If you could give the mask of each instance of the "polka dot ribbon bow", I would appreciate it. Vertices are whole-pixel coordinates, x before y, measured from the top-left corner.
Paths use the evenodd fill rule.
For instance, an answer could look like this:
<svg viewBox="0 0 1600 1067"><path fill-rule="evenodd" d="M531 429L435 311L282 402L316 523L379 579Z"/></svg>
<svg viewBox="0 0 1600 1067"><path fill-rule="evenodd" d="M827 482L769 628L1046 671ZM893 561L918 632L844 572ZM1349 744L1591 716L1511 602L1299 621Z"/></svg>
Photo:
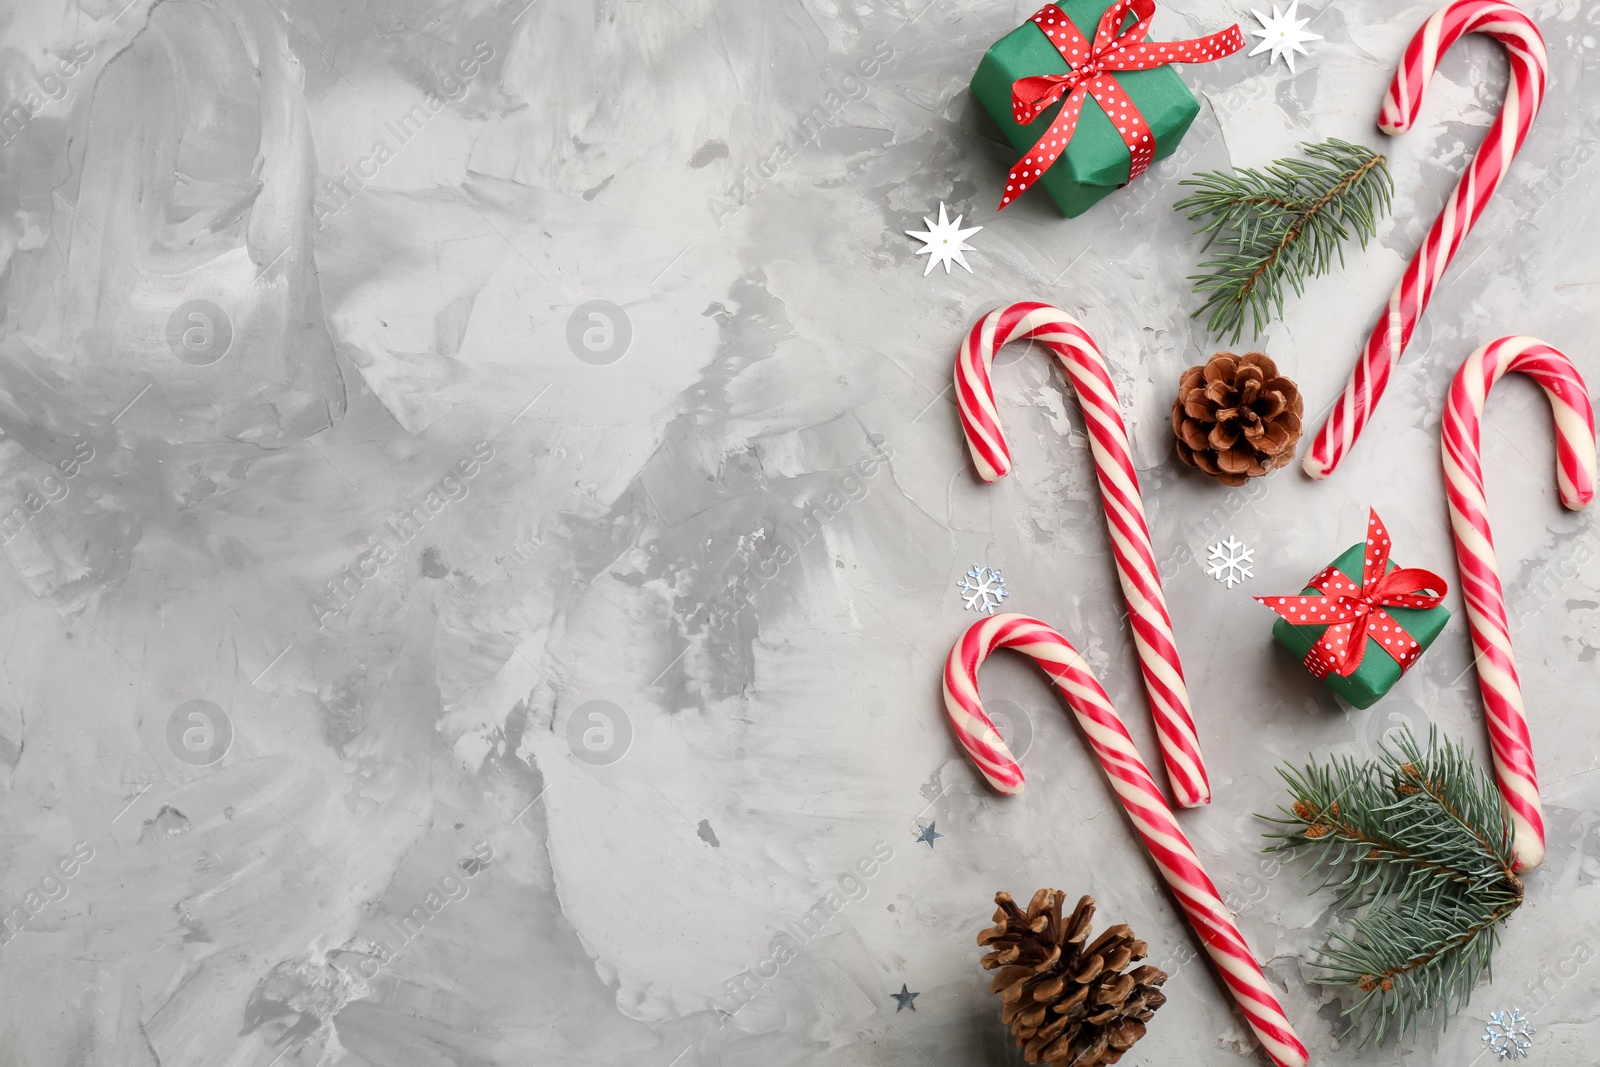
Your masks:
<svg viewBox="0 0 1600 1067"><path fill-rule="evenodd" d="M1130 181L1148 169L1157 147L1146 120L1109 72L1144 70L1180 63L1212 62L1240 50L1246 42L1237 25L1203 38L1171 42L1153 42L1146 40L1155 9L1155 0L1119 0L1102 15L1092 45L1057 5L1047 5L1031 18L1072 69L1068 73L1032 76L1014 81L1012 91L1014 119L1021 126L1033 122L1046 108L1065 97L1065 102L1046 133L1009 172L1001 210L1037 181L1065 150L1075 131L1085 98L1092 95L1117 128L1131 153ZM1117 32L1131 11L1139 21L1122 33Z"/></svg>
<svg viewBox="0 0 1600 1067"><path fill-rule="evenodd" d="M1327 625L1325 632L1304 659L1304 665L1319 681L1331 672L1348 678L1361 664L1369 637L1406 671L1421 653L1419 643L1384 610L1385 606L1426 609L1438 607L1448 589L1444 579L1423 569L1390 567L1391 539L1375 510L1370 513L1362 580L1359 587L1330 565L1308 583L1325 595L1255 597L1294 625Z"/></svg>

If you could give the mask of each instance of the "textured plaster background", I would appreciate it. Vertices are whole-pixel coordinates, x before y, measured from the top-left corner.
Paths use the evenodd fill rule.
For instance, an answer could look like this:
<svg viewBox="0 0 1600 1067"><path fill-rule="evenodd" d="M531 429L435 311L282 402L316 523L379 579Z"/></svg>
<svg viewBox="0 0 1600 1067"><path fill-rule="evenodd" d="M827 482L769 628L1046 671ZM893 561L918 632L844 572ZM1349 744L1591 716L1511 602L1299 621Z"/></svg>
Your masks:
<svg viewBox="0 0 1600 1067"><path fill-rule="evenodd" d="M1373 117L1394 63L1433 0L1306 0L1319 41L1296 75L1244 56L1183 72L1206 106L1175 158L1077 221L1032 196L998 218L991 209L1011 158L965 91L981 52L1034 8L985 0L576 2L32 0L1 13L0 461L0 903L40 903L0 949L0 1062L9 1065L952 1065L1012 1062L973 944L995 890L1091 892L1173 972L1166 1006L1130 1064L1263 1063L1070 723L1037 674L1005 656L984 670L984 692L1027 744L1028 792L997 797L957 752L939 706L938 665L968 622L955 584L972 565L1002 568L1014 608L1049 619L1083 647L1153 763L1155 753L1075 401L1040 354L1007 350L996 377L1017 473L988 488L971 475L947 383L959 335L997 302L1042 297L1081 317L1115 366L1217 800L1181 818L1321 1063L1473 1064L1488 1011L1521 1006L1538 1028L1532 1063L1592 1064L1600 1037L1600 782L1593 703L1600 638L1600 524L1557 505L1547 413L1531 384L1508 380L1492 400L1486 462L1550 828L1550 855L1506 933L1493 978L1449 1030L1358 1054L1333 1038L1336 1007L1300 974L1329 917L1296 877L1261 858L1256 813L1280 801L1273 764L1311 752L1369 756L1389 727L1434 722L1487 754L1460 601L1452 626L1389 698L1364 714L1340 707L1269 643L1270 615L1248 597L1293 589L1360 535L1369 504L1386 518L1402 562L1454 574L1439 472L1438 411L1451 374L1472 347L1503 333L1531 332L1565 348L1595 382L1600 5L1529 0L1552 50L1549 100L1509 180L1462 252L1359 449L1327 484L1287 470L1244 490L1222 489L1175 465L1166 416L1179 372L1219 348L1187 317L1198 246L1171 205L1192 170L1262 163L1329 135L1379 145ZM1497 45L1473 39L1445 59L1416 132L1387 144L1398 189L1393 221L1260 340L1320 412L1344 381L1376 312L1498 105L1506 77ZM978 225L972 274L923 276L909 229L944 201ZM1192 36L1250 16L1245 2L1164 0L1158 36ZM1205 545L1232 534L1255 549L1254 579L1229 590L1204 573Z"/></svg>

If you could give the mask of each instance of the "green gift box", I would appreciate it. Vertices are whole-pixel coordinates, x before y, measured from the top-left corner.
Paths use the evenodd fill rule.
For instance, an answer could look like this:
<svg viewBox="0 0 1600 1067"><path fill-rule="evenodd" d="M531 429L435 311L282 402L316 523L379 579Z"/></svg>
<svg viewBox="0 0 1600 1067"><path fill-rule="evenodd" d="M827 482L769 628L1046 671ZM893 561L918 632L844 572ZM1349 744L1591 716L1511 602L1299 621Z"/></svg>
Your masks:
<svg viewBox="0 0 1600 1067"><path fill-rule="evenodd" d="M1025 126L1015 122L1012 106L1012 84L1022 78L1067 73L1073 69L1032 19L999 40L986 52L971 81L971 92L1014 147L1026 153L1046 133L1062 105L1054 104ZM1075 133L1061 156L1036 180L1066 216L1075 217L1130 180L1131 152L1109 117L1091 97L1085 99ZM1155 141L1154 161L1170 156L1198 113L1200 105L1171 66L1116 72L1112 75L1146 121ZM1088 40L1093 41L1102 16L1114 5L1103 0L1059 0L1057 5ZM1130 12L1119 32L1138 22Z"/></svg>
<svg viewBox="0 0 1600 1067"><path fill-rule="evenodd" d="M1380 609L1416 644L1414 649L1404 642L1403 635L1394 634L1386 622L1378 621L1367 630L1364 652L1355 671L1346 677L1331 670L1321 679L1339 696L1356 708L1365 709L1378 701L1398 682L1409 665L1427 649L1444 629L1451 613L1441 605L1429 607L1407 607L1385 602ZM1352 546L1312 581L1327 578L1322 584L1331 593L1347 594L1362 587L1365 554L1374 550L1371 541ZM1273 627L1273 640L1304 662L1329 626L1296 624L1281 616ZM1435 595L1425 596L1410 594L1407 599L1438 602L1446 591L1443 580L1425 571L1406 571L1407 575L1421 575L1409 584L1423 583ZM1273 610L1294 612L1302 598L1322 598L1326 594L1316 585L1308 585L1298 597L1256 598L1262 602L1277 601L1287 605ZM1387 558L1387 535L1374 514L1371 520L1382 537L1381 558L1387 562L1383 573L1392 577L1400 569ZM1381 642L1394 642L1404 647L1405 666L1389 653Z"/></svg>

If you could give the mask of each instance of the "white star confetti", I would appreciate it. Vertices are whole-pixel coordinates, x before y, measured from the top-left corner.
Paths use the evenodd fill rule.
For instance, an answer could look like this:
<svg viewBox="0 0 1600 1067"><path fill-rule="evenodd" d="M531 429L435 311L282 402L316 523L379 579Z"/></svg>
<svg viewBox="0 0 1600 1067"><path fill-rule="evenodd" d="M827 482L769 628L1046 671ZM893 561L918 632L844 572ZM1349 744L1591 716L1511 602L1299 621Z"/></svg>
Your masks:
<svg viewBox="0 0 1600 1067"><path fill-rule="evenodd" d="M1258 11L1252 11L1263 28L1249 31L1251 35L1264 38L1248 55L1252 56L1270 50L1269 62L1275 63L1280 57L1284 60L1291 73L1295 73L1295 53L1308 54L1304 44L1309 41L1324 39L1319 35L1304 29L1311 19L1297 19L1298 0L1291 0L1287 13L1280 15L1278 6L1274 3L1271 18Z"/></svg>
<svg viewBox="0 0 1600 1067"><path fill-rule="evenodd" d="M1209 561L1207 573L1220 582L1224 582L1230 588L1253 576L1253 551L1230 535L1229 539L1208 547Z"/></svg>
<svg viewBox="0 0 1600 1067"><path fill-rule="evenodd" d="M962 252L976 250L971 246L965 243L965 239L980 231L982 226L961 229L962 216L957 216L953 223L949 221L945 204L941 202L939 208L939 220L936 224L930 217L924 217L925 224L930 228L926 231L905 231L906 234L924 242L925 247L917 250L916 255L928 254L929 258L924 273L924 278L931 272L935 265L942 262L948 276L951 262L959 264L971 274L973 270L964 259Z"/></svg>
<svg viewBox="0 0 1600 1067"><path fill-rule="evenodd" d="M962 593L965 609L983 612L992 616L1003 600L1010 595L1004 584L1000 571L985 566L971 568L958 585L958 590Z"/></svg>
<svg viewBox="0 0 1600 1067"><path fill-rule="evenodd" d="M1490 1020L1482 1039L1501 1061L1513 1060L1527 1057L1532 1044L1531 1035L1536 1032L1519 1008L1490 1014Z"/></svg>

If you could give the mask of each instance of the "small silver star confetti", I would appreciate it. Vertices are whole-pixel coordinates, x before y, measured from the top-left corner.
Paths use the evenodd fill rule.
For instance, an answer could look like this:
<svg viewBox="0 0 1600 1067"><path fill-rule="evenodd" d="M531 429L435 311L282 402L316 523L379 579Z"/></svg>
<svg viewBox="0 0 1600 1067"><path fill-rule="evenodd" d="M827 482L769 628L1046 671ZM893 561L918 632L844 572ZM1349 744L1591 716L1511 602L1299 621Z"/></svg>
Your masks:
<svg viewBox="0 0 1600 1067"><path fill-rule="evenodd" d="M924 217L924 222L930 228L926 231L905 231L906 234L924 242L924 247L917 250L916 254L930 256L924 272L924 278L931 272L935 265L942 262L948 276L951 262L959 264L971 274L973 270L964 259L963 252L976 249L964 242L966 238L980 231L983 227L961 228L962 216L957 216L953 223L948 219L945 203L941 202L939 208L939 219L936 224L930 217Z"/></svg>
<svg viewBox="0 0 1600 1067"><path fill-rule="evenodd" d="M926 843L931 851L934 847L933 841L942 837L946 836L935 831L936 822L931 822L925 826L919 826L919 833L915 836L915 840L919 843Z"/></svg>
<svg viewBox="0 0 1600 1067"><path fill-rule="evenodd" d="M1274 3L1272 16L1268 17L1259 11L1252 11L1263 28L1249 31L1251 35L1264 38L1250 53L1251 56L1270 50L1269 62L1274 63L1282 57L1291 73L1295 73L1295 53L1308 54L1304 44L1309 41L1322 39L1322 37L1305 29L1310 19L1296 19L1298 0L1291 0L1287 13L1280 15L1278 6Z"/></svg>

